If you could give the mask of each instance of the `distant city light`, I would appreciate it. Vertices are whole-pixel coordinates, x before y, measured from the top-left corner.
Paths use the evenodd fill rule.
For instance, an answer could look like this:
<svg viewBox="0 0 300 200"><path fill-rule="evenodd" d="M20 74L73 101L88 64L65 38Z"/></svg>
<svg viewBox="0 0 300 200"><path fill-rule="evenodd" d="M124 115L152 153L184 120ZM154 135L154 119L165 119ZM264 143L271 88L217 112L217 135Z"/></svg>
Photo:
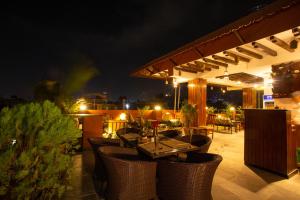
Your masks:
<svg viewBox="0 0 300 200"><path fill-rule="evenodd" d="M126 109L129 109L130 107L131 106L127 103L128 104L125 104Z"/></svg>
<svg viewBox="0 0 300 200"><path fill-rule="evenodd" d="M230 107L230 111L235 111L235 107Z"/></svg>
<svg viewBox="0 0 300 200"><path fill-rule="evenodd" d="M161 106L159 105L157 105L153 108L157 111L160 111L161 110Z"/></svg>
<svg viewBox="0 0 300 200"><path fill-rule="evenodd" d="M80 110L82 111L87 110L87 105L85 104L81 104L79 107Z"/></svg>
<svg viewBox="0 0 300 200"><path fill-rule="evenodd" d="M122 120L126 120L126 114L125 113L121 113L119 117L121 121Z"/></svg>

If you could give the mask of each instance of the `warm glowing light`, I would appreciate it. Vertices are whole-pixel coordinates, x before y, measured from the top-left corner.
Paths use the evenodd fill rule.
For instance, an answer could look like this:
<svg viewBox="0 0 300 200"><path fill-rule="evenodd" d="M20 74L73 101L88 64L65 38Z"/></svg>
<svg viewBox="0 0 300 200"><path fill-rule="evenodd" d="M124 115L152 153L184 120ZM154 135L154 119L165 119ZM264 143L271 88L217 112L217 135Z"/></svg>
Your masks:
<svg viewBox="0 0 300 200"><path fill-rule="evenodd" d="M222 90L222 93L226 93L226 90Z"/></svg>
<svg viewBox="0 0 300 200"><path fill-rule="evenodd" d="M265 79L264 80L264 85L270 85L275 81L273 79L269 78Z"/></svg>
<svg viewBox="0 0 300 200"><path fill-rule="evenodd" d="M235 111L235 107L230 107L230 111Z"/></svg>
<svg viewBox="0 0 300 200"><path fill-rule="evenodd" d="M85 104L81 104L79 107L80 110L82 111L87 110L87 105Z"/></svg>
<svg viewBox="0 0 300 200"><path fill-rule="evenodd" d="M195 84L191 83L187 85L189 86L187 87L195 87Z"/></svg>
<svg viewBox="0 0 300 200"><path fill-rule="evenodd" d="M126 120L126 114L125 113L121 113L119 117L121 121L122 120Z"/></svg>
<svg viewBox="0 0 300 200"><path fill-rule="evenodd" d="M168 112L166 112L166 115L170 115L170 113Z"/></svg>
<svg viewBox="0 0 300 200"><path fill-rule="evenodd" d="M171 122L174 123L180 120L176 119L170 119Z"/></svg>
<svg viewBox="0 0 300 200"><path fill-rule="evenodd" d="M254 88L257 88L259 86L256 84L254 84Z"/></svg>
<svg viewBox="0 0 300 200"><path fill-rule="evenodd" d="M176 79L174 77L173 82L173 87L176 88L177 88L178 84Z"/></svg>
<svg viewBox="0 0 300 200"><path fill-rule="evenodd" d="M157 105L153 108L157 111L160 111L161 110L161 106L159 105Z"/></svg>
<svg viewBox="0 0 300 200"><path fill-rule="evenodd" d="M237 81L237 84L240 85L241 83L241 81Z"/></svg>
<svg viewBox="0 0 300 200"><path fill-rule="evenodd" d="M205 109L207 110L208 108L206 105Z"/></svg>
<svg viewBox="0 0 300 200"><path fill-rule="evenodd" d="M220 120L221 116L222 115L217 115L217 119L218 117Z"/></svg>

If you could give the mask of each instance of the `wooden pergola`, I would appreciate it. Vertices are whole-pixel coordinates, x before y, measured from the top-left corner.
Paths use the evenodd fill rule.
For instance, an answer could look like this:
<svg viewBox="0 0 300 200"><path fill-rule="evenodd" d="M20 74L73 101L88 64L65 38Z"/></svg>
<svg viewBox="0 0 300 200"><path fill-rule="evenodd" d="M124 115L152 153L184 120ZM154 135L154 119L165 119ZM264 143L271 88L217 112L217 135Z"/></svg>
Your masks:
<svg viewBox="0 0 300 200"><path fill-rule="evenodd" d="M198 112L198 125L205 125L206 89L207 83L221 85L226 85L235 88L243 89L243 106L251 108L256 106L256 94L254 86L262 80L267 80L272 74L272 66L283 63L298 62L300 59L300 54L298 46L300 39L300 0L281 0L273 3L260 10L238 20L216 31L204 36L146 64L130 74L135 77L151 78L156 79L175 79L178 83L187 82L194 87L189 87L188 92L189 103L196 104Z"/></svg>

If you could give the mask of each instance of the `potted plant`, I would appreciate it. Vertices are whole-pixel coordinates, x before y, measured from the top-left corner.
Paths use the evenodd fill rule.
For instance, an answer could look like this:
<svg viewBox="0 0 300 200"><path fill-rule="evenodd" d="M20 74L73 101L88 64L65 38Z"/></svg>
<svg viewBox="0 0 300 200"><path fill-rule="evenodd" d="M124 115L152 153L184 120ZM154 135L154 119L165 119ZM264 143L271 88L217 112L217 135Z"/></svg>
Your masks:
<svg viewBox="0 0 300 200"><path fill-rule="evenodd" d="M71 155L79 137L81 136L81 131L77 128L74 120L70 117L62 114L60 109L53 103L46 101L43 103L31 103L22 105L18 105L12 108L5 108L1 110L0 115L0 199L60 199L69 184L71 168L73 163Z"/></svg>
<svg viewBox="0 0 300 200"><path fill-rule="evenodd" d="M193 123L195 120L197 115L197 111L194 105L190 104L189 105L186 101L181 108L181 112L182 120L184 127L184 134L190 134L190 127Z"/></svg>

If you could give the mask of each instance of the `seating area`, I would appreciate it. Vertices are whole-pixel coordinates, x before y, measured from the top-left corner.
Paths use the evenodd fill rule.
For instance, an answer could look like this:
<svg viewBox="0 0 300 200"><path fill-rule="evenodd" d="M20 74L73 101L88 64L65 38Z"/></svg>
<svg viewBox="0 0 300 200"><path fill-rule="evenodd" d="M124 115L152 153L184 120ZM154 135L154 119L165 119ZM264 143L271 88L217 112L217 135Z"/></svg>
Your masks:
<svg viewBox="0 0 300 200"><path fill-rule="evenodd" d="M243 114L240 114L229 117L225 114L208 114L207 117L207 123L205 124L212 126L212 128L216 127L216 131L217 131L221 130L218 128L222 127L224 129L222 130L229 131L232 135L233 131L236 132L236 133L242 129L243 119Z"/></svg>
<svg viewBox="0 0 300 200"><path fill-rule="evenodd" d="M213 179L211 191L213 199L229 200L248 199L292 199L296 200L300 198L300 176L295 176L288 179L283 178L275 174L262 170L244 165L244 150L244 134L242 130L235 134L226 134L215 131L213 140L209 148L208 153L217 154L221 155L223 159L217 169ZM66 194L64 199L81 199L100 200L101 198L95 190L94 182L92 178L94 167L93 151L85 151L81 154L74 155L74 167L72 179L72 185L73 189Z"/></svg>
<svg viewBox="0 0 300 200"><path fill-rule="evenodd" d="M165 131L162 133L159 145L168 145L160 148L164 151L154 152L154 156L157 153L161 155L152 157L140 150L143 144L139 144L140 140L136 137L133 141L131 137L122 137L127 134L133 134L138 135L137 130L130 128L119 129L118 133L121 137L121 140L115 139L93 138L89 138L89 142L92 146L95 162L93 173L93 180L95 188L99 197L107 199L126 199L130 200L139 199L196 199L211 199L211 190L214 174L222 159L220 155L207 153L212 140L208 137L203 135L183 136L179 134L174 134L174 131L169 133ZM176 153L168 153L168 149ZM173 144L178 146L169 146Z"/></svg>

